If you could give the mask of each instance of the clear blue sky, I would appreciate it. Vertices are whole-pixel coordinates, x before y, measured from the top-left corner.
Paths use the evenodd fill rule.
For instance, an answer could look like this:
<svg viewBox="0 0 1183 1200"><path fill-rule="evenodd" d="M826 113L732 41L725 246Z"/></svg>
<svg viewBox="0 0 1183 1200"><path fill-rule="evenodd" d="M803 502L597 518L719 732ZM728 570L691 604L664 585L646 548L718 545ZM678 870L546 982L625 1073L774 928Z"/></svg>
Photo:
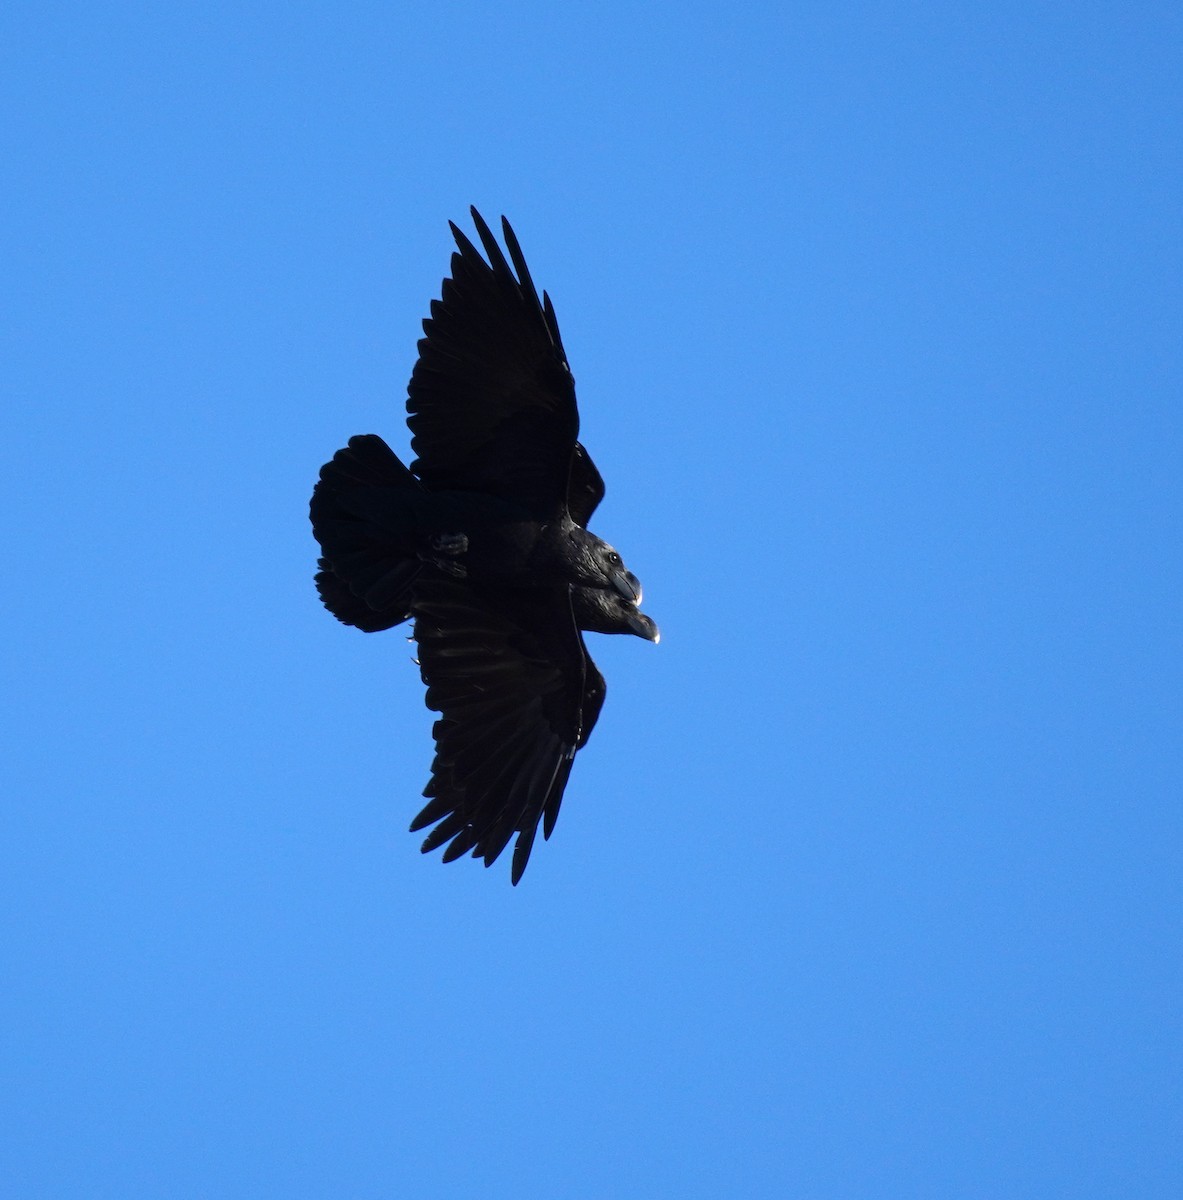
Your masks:
<svg viewBox="0 0 1183 1200"><path fill-rule="evenodd" d="M60 4L13 1L0 17L4 614L0 1179L16 1198L864 1198L1162 1198L1183 1196L1181 1073L1181 435L1183 15L1177 3L729 4ZM469 204L513 220L538 283L552 293L579 388L584 436L609 485L597 524L641 577L664 640L592 639L610 689L603 718L576 767L556 833L512 890L506 863L440 865L406 831L430 766L430 715L402 632L367 637L335 624L316 603L306 499L321 462L355 432L377 432L405 452L404 399L419 329Z"/></svg>

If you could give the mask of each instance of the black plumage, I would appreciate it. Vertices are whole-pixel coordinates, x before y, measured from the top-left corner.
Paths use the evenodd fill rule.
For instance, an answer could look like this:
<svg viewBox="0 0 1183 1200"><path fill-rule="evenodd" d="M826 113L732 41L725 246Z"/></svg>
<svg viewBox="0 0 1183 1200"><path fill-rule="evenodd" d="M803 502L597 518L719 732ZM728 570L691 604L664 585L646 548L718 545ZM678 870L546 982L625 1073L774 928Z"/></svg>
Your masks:
<svg viewBox="0 0 1183 1200"><path fill-rule="evenodd" d="M444 849L444 862L469 853L491 864L516 837L511 880L519 882L540 824L545 838L552 832L575 754L586 743L604 702L605 683L587 652L581 632L629 633L657 642L657 626L639 610L641 587L613 548L585 527L604 495L604 483L579 437L574 384L549 296L539 297L511 227L501 223L512 266L475 208L471 211L487 260L454 224L457 247L440 299L433 302L408 390L408 419L415 458L408 469L377 435L355 436L322 470L309 510L322 553L315 582L324 605L343 623L374 633L411 618L428 706L440 714L434 726L436 749L425 805L410 828L431 828L422 850Z"/></svg>

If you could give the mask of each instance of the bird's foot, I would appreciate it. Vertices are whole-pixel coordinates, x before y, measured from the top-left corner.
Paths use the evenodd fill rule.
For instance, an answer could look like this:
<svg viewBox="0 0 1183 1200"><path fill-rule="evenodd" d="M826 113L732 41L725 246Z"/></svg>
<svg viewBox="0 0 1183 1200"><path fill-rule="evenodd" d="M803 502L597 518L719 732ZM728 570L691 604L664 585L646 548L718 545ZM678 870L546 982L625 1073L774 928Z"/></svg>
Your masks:
<svg viewBox="0 0 1183 1200"><path fill-rule="evenodd" d="M431 543L432 549L441 554L454 557L464 554L468 548L468 537L462 533L442 534L433 538Z"/></svg>
<svg viewBox="0 0 1183 1200"><path fill-rule="evenodd" d="M465 565L455 560L466 552L469 544L467 536L462 533L437 535L430 539L430 553L424 553L420 555L421 560L431 564L450 577L458 579L467 579L467 569Z"/></svg>

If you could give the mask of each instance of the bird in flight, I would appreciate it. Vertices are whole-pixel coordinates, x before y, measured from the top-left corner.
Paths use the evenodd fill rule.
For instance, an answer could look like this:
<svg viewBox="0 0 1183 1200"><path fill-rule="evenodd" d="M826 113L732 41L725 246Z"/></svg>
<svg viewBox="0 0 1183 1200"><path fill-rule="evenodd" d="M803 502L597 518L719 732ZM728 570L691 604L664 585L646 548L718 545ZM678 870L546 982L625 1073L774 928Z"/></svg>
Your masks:
<svg viewBox="0 0 1183 1200"><path fill-rule="evenodd" d="M357 435L322 468L309 506L313 532L322 549L315 583L325 607L343 623L374 633L411 619L428 707L440 715L433 727L435 754L423 806L410 830L431 828L421 849L426 853L443 847L444 862L469 854L491 865L513 839L511 880L519 883L541 823L544 839L552 833L576 752L588 742L607 690L582 638L583 631L632 634L657 643L657 625L639 609L642 588L614 548L586 528L606 489L579 436L574 383L549 295L540 299L511 226L501 218L508 258L475 207L470 211L485 255L452 223L457 248L439 300L433 301L408 389L408 422L414 459L408 469L377 434Z"/></svg>

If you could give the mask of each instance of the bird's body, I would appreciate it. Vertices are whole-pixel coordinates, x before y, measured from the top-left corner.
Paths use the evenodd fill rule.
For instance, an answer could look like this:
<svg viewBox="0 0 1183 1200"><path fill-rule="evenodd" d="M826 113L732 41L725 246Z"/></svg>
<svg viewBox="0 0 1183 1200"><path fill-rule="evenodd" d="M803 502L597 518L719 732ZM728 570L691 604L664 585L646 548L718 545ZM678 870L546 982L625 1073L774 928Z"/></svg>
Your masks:
<svg viewBox="0 0 1183 1200"><path fill-rule="evenodd" d="M598 472L579 442L574 387L549 298L539 300L512 229L502 222L517 278L475 208L472 213L489 261L452 225L459 249L429 321L409 388L408 413L416 459L408 469L376 434L356 437L323 468L311 502L311 519L322 553L316 584L324 604L343 622L373 633L412 617L428 704L442 715L435 725L436 753L426 804L411 829L434 825L423 851L446 845L445 862L469 852L490 864L516 833L512 882L521 878L539 822L549 837L576 750L585 744L602 706L605 685L586 651L580 630L630 633L657 641L656 625L638 609L641 587L610 545L585 528L605 489Z"/></svg>

